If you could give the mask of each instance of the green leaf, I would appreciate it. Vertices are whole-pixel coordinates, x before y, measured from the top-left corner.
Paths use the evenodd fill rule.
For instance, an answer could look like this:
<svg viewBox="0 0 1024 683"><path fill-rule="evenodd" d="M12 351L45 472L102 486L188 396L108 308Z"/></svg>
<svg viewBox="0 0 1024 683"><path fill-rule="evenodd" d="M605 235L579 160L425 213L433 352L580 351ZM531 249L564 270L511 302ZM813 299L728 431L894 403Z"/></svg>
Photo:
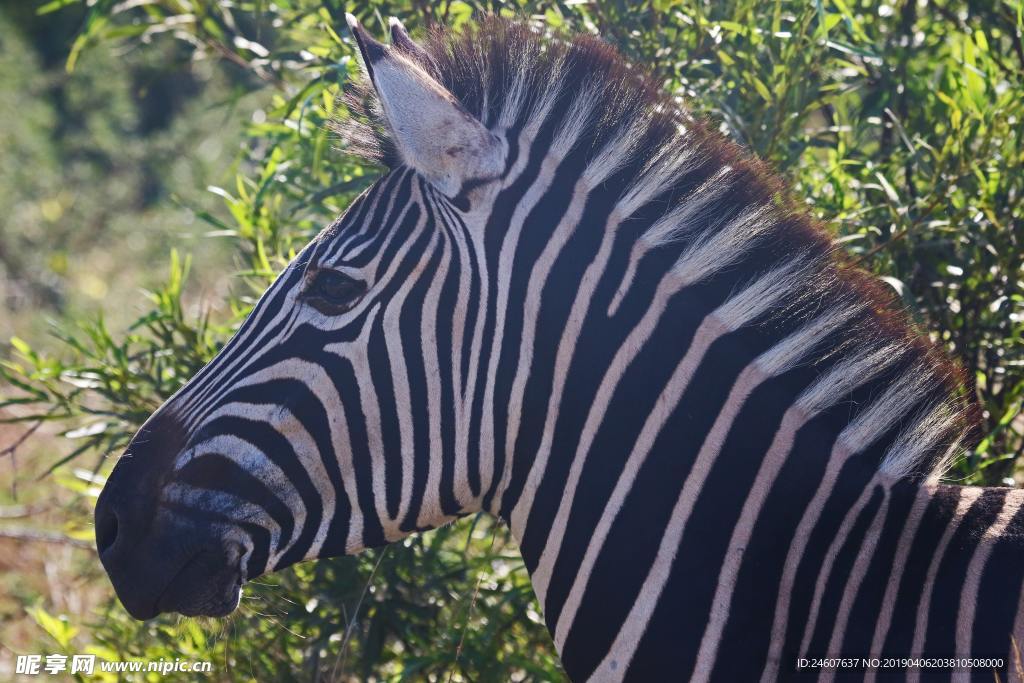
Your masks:
<svg viewBox="0 0 1024 683"><path fill-rule="evenodd" d="M772 99L771 93L763 81L752 75L751 80L755 89L758 93L766 102L771 103Z"/></svg>
<svg viewBox="0 0 1024 683"><path fill-rule="evenodd" d="M42 5L36 10L36 14L41 16L55 12L69 5L81 2L83 0L52 0Z"/></svg>
<svg viewBox="0 0 1024 683"><path fill-rule="evenodd" d="M38 606L27 608L27 612L44 631L65 651L70 649L72 639L77 633L77 628L69 624L66 616L55 617L46 612L43 607Z"/></svg>
<svg viewBox="0 0 1024 683"><path fill-rule="evenodd" d="M34 356L34 353L28 343L16 336L10 338L10 344L23 355L30 358Z"/></svg>

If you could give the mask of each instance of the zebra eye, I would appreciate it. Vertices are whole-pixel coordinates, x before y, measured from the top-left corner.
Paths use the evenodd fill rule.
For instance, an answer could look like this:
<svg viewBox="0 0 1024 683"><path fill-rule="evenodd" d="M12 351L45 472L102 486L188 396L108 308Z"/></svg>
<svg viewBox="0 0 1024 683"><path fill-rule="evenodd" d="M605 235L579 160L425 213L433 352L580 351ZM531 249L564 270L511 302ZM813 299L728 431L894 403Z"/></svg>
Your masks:
<svg viewBox="0 0 1024 683"><path fill-rule="evenodd" d="M336 315L352 309L366 292L366 284L343 273L333 270L324 269L316 272L304 293L304 297L319 311L327 315Z"/></svg>

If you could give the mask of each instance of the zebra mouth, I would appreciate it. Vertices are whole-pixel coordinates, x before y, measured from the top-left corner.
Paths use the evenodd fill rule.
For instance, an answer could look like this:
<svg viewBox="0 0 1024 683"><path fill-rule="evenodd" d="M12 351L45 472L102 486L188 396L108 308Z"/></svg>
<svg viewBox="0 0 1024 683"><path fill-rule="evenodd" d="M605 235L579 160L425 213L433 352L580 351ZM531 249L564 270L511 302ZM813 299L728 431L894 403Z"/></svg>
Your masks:
<svg viewBox="0 0 1024 683"><path fill-rule="evenodd" d="M173 612L186 616L222 617L231 614L238 605L243 581L240 566L241 549L231 544L227 547L202 549L190 558L173 577L156 600L155 608L156 614Z"/></svg>

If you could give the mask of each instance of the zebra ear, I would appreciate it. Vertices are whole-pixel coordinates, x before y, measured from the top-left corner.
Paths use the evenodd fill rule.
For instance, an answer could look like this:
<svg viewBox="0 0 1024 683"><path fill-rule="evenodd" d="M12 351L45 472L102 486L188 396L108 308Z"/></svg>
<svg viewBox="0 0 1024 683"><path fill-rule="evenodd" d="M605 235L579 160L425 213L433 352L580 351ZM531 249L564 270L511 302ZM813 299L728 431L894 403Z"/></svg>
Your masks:
<svg viewBox="0 0 1024 683"><path fill-rule="evenodd" d="M395 45L388 46L373 40L352 14L346 14L347 21L359 48L364 65L379 98L384 114L403 162L415 169L445 195L454 198L464 191L498 177L504 169L505 150L499 139L488 131L484 125L463 108L453 95L424 70L420 63L425 52L411 40L398 21L390 22Z"/></svg>

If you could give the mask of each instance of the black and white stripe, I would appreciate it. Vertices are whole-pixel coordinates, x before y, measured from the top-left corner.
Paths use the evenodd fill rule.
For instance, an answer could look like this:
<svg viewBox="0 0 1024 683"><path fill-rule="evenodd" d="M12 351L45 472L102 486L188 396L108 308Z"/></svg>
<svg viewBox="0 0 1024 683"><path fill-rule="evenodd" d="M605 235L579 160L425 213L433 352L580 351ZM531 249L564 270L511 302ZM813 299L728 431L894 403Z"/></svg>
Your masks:
<svg viewBox="0 0 1024 683"><path fill-rule="evenodd" d="M802 656L1011 656L1010 633L1021 635L1024 509L1019 491L947 487L936 482L968 429L955 371L891 309L877 285L844 265L827 240L761 166L681 111L596 39L549 40L525 25L492 19L460 36L439 34L419 48L393 22L394 45L382 46L352 24L380 105L370 103L341 128L350 143L373 144L391 169L283 272L224 351L151 419L173 421L186 436L161 490L161 515L206 519L243 548L243 579L305 559L357 552L483 509L508 521L521 549L565 668L574 680L774 680L791 673ZM366 292L350 309L332 315L308 302L318 277L328 270L364 284Z"/></svg>

